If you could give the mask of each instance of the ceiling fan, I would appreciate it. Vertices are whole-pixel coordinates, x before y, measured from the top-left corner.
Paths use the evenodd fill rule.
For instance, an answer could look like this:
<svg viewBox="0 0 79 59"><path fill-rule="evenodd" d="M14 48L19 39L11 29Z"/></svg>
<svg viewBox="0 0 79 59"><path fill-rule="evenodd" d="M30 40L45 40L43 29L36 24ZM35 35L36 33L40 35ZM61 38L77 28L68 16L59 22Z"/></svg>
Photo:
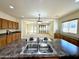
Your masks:
<svg viewBox="0 0 79 59"><path fill-rule="evenodd" d="M39 19L41 19L40 14L38 14L38 21L36 22L40 23L43 22Z"/></svg>

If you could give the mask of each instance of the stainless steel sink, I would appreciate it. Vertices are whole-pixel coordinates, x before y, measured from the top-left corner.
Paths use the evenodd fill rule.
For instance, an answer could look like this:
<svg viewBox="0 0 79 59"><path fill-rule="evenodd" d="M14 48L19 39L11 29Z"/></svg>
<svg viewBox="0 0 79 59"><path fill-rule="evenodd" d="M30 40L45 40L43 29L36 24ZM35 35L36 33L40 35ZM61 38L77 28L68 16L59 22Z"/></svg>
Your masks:
<svg viewBox="0 0 79 59"><path fill-rule="evenodd" d="M25 53L37 53L38 49L38 45L36 44L28 44L25 49L24 52Z"/></svg>
<svg viewBox="0 0 79 59"><path fill-rule="evenodd" d="M52 48L50 44L44 43L38 43L40 44L35 43L31 43L27 44L24 48L23 46L22 51L20 54L25 54L29 55L27 54L31 55L35 54L33 55L46 54L56 54L56 50L55 52L54 48Z"/></svg>
<svg viewBox="0 0 79 59"><path fill-rule="evenodd" d="M55 50L48 41L48 38L43 39L45 38L33 38L33 41L27 41L27 42L26 46L22 47L22 50L20 54L33 55L39 55L37 56L42 55L48 55L57 54Z"/></svg>
<svg viewBox="0 0 79 59"><path fill-rule="evenodd" d="M40 45L39 50L41 53L53 53L53 50L49 44L48 44L44 46Z"/></svg>

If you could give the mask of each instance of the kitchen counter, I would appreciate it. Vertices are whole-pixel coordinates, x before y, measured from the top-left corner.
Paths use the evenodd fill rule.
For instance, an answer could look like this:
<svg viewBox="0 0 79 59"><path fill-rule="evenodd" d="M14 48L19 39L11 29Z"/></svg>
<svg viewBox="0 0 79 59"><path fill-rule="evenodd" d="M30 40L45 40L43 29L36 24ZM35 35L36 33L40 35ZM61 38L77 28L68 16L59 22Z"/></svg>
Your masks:
<svg viewBox="0 0 79 59"><path fill-rule="evenodd" d="M79 34L67 33L62 32L61 34L68 37L73 38L73 39L78 41L79 43Z"/></svg>
<svg viewBox="0 0 79 59"><path fill-rule="evenodd" d="M7 33L2 33L1 35L0 33L0 38L5 36L6 34Z"/></svg>
<svg viewBox="0 0 79 59"><path fill-rule="evenodd" d="M24 40L22 40L20 41L16 42L18 41L12 43L9 45L8 45L2 49L0 51L0 57L25 57L23 56L28 57L34 57L32 56L39 57L50 57L63 56L67 54L63 53L62 52L64 51L57 49L59 50L57 51L57 50L56 48L57 54L57 55L52 54L54 55L34 55L30 56L25 54L20 54L21 50L22 52L22 47L26 45L26 41ZM59 52L58 51L60 51L61 53L60 55Z"/></svg>

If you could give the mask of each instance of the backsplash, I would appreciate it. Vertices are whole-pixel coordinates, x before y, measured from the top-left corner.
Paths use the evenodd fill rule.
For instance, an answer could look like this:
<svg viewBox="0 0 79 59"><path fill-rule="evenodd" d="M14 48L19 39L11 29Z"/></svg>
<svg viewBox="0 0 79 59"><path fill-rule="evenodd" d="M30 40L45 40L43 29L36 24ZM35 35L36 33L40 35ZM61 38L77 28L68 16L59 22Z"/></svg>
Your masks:
<svg viewBox="0 0 79 59"><path fill-rule="evenodd" d="M0 34L5 33L6 33L7 29L3 29L4 30L0 30ZM18 30L12 29L8 29L8 30L12 32L16 31L20 31Z"/></svg>

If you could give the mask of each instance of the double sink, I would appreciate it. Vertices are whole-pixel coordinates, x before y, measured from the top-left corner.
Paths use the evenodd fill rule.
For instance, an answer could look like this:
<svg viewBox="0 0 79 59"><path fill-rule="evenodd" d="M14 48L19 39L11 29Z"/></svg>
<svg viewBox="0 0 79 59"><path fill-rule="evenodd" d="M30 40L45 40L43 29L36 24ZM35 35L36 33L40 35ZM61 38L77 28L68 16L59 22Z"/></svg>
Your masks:
<svg viewBox="0 0 79 59"><path fill-rule="evenodd" d="M48 55L55 54L56 54L56 51L55 50L50 43L46 42L48 43L41 42L35 43L31 42L33 43L27 43L26 46L22 47L22 50L20 54L35 55L45 55L48 54L46 55L50 54Z"/></svg>

